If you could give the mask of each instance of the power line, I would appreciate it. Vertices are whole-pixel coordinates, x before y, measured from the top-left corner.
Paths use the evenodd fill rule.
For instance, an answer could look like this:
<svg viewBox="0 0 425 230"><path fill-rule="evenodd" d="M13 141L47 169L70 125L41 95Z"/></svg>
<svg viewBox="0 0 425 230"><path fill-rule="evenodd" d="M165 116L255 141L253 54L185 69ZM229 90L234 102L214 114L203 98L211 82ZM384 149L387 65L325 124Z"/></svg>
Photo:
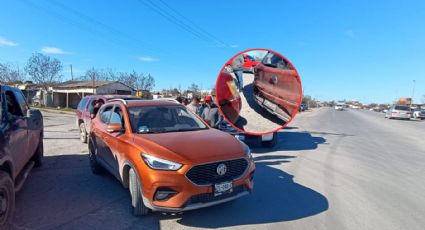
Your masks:
<svg viewBox="0 0 425 230"><path fill-rule="evenodd" d="M196 37L204 41L210 43L208 42L220 43L225 45L226 44L220 41L220 40L213 37L209 33L202 29L198 26L197 25L198 29L193 27L194 26L189 25L182 20L177 17L166 10L162 7L149 0L146 1L138 0L138 2L146 6L170 22L176 25L181 29L182 29ZM169 5L164 5L168 8L173 11L177 14L184 17L186 21L188 21L193 24L195 24L175 10L170 7Z"/></svg>
<svg viewBox="0 0 425 230"><path fill-rule="evenodd" d="M138 39L117 29L106 24L82 13L57 1L53 0L50 1L50 2L66 11L70 12L80 18L87 22L92 23L100 27L114 35L120 35L122 39L123 38L135 42L139 45L139 43L141 43L146 45L147 46L142 49L145 49L156 52L159 51L163 53L167 53L168 52L159 48L152 48L153 44Z"/></svg>
<svg viewBox="0 0 425 230"><path fill-rule="evenodd" d="M160 2L167 8L171 10L173 12L178 15L185 20L191 24L200 31L201 31L208 36L219 43L227 47L228 45L224 42L204 29L188 18L176 10L174 9L168 4L162 0L157 0Z"/></svg>

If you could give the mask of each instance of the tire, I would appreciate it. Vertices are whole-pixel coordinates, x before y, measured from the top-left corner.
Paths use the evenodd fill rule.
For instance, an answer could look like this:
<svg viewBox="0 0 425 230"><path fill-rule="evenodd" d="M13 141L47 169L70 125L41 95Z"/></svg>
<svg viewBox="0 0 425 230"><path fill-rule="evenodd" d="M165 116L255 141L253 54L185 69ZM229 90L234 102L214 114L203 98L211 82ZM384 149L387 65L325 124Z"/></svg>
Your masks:
<svg viewBox="0 0 425 230"><path fill-rule="evenodd" d="M277 142L277 135L275 134L273 134L273 136L272 140L268 141L262 141L262 143L261 143L263 147L268 148L272 148L276 146Z"/></svg>
<svg viewBox="0 0 425 230"><path fill-rule="evenodd" d="M0 229L10 229L11 227L11 221L13 217L13 214L15 206L15 201L14 184L9 174L4 171L0 171Z"/></svg>
<svg viewBox="0 0 425 230"><path fill-rule="evenodd" d="M32 158L32 159L34 162L34 167L41 167L43 162L44 154L44 146L42 137L40 134L40 138L39 143L35 152Z"/></svg>
<svg viewBox="0 0 425 230"><path fill-rule="evenodd" d="M93 174L98 175L104 173L104 168L98 163L96 155L97 151L97 147L93 146L93 144L90 140L89 147L89 162L91 170Z"/></svg>
<svg viewBox="0 0 425 230"><path fill-rule="evenodd" d="M80 139L82 143L87 143L87 132L85 128L85 124L83 121L82 124L81 122L79 126L80 130Z"/></svg>
<svg viewBox="0 0 425 230"><path fill-rule="evenodd" d="M149 210L144 204L143 201L142 196L142 192L140 182L133 168L131 168L129 172L129 187L131 198L131 206L132 214L135 216L143 216L148 214Z"/></svg>

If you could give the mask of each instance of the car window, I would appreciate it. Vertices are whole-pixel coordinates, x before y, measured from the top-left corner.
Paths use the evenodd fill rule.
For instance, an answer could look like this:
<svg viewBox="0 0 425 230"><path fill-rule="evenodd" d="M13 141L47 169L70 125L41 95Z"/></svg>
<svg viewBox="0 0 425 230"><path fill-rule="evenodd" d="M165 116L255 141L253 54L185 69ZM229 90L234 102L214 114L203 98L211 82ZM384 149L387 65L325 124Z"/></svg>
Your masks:
<svg viewBox="0 0 425 230"><path fill-rule="evenodd" d="M83 98L80 102L77 108L79 110L84 110L84 109L86 106L88 99L89 98Z"/></svg>
<svg viewBox="0 0 425 230"><path fill-rule="evenodd" d="M151 133L172 132L189 131L201 129L206 129L207 127L200 119L188 112L184 106L141 106L139 107L129 107L129 113L130 121L133 132L140 133Z"/></svg>
<svg viewBox="0 0 425 230"><path fill-rule="evenodd" d="M279 55L270 52L263 58L262 63L263 64L272 67L282 69L292 70L293 69L291 65L283 58Z"/></svg>
<svg viewBox="0 0 425 230"><path fill-rule="evenodd" d="M21 109L23 115L26 115L26 113L29 108L26 101L26 97L23 95L21 90L14 90L13 92L17 101L18 102Z"/></svg>
<svg viewBox="0 0 425 230"><path fill-rule="evenodd" d="M13 92L8 90L8 91L5 92L7 108L8 115L21 117L23 116L23 113L16 98L14 93Z"/></svg>
<svg viewBox="0 0 425 230"><path fill-rule="evenodd" d="M109 124L109 120L111 116L112 112L112 110L113 106L109 106L105 107L101 112L101 114L100 118L103 123L108 124Z"/></svg>
<svg viewBox="0 0 425 230"><path fill-rule="evenodd" d="M96 99L92 99L88 101L88 105L87 110L89 112L91 112L94 106L93 105L93 104L95 100Z"/></svg>
<svg viewBox="0 0 425 230"><path fill-rule="evenodd" d="M116 106L111 116L109 123L120 123L124 128L125 126L124 115L122 109L118 106Z"/></svg>
<svg viewBox="0 0 425 230"><path fill-rule="evenodd" d="M407 106L395 106L395 110L409 111L411 109Z"/></svg>

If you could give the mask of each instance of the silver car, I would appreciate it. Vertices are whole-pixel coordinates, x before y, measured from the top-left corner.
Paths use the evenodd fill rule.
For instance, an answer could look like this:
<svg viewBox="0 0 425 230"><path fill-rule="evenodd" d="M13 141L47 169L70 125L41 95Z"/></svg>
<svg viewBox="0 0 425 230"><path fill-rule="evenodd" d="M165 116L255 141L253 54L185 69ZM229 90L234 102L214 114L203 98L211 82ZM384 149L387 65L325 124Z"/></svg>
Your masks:
<svg viewBox="0 0 425 230"><path fill-rule="evenodd" d="M400 105L392 105L385 114L385 118L394 119L405 119L410 120L411 114L412 114L411 110L408 106Z"/></svg>

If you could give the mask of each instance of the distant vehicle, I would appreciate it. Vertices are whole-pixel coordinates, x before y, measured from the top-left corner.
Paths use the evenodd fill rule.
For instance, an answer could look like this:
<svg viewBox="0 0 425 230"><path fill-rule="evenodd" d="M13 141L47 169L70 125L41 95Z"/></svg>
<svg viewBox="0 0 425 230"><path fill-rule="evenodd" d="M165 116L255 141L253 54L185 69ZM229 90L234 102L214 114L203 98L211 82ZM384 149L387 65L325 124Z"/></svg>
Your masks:
<svg viewBox="0 0 425 230"><path fill-rule="evenodd" d="M26 178L33 167L38 167L42 165L43 153L43 118L40 110L30 109L22 92L18 89L14 87L4 86L0 85L0 229L11 229L10 222L12 218L15 205L15 192L21 189Z"/></svg>
<svg viewBox="0 0 425 230"><path fill-rule="evenodd" d="M425 119L425 109L415 109L412 114L412 118L424 120L422 119Z"/></svg>
<svg viewBox="0 0 425 230"><path fill-rule="evenodd" d="M289 62L279 55L273 52L268 52L263 59L262 62L255 67L255 75L253 84L254 98L258 104L269 112L275 115L287 123L295 113L299 110L301 95L301 82L298 74Z"/></svg>
<svg viewBox="0 0 425 230"><path fill-rule="evenodd" d="M245 72L255 73L254 72L254 67L258 65L260 62L256 60L255 59L255 58L249 55L245 54L243 54L244 59L243 70ZM230 66L232 64L233 60L233 58L226 63L226 66Z"/></svg>
<svg viewBox="0 0 425 230"><path fill-rule="evenodd" d="M392 105L385 114L385 118L394 119L404 119L408 120L410 119L412 114L411 110L408 106L400 105Z"/></svg>
<svg viewBox="0 0 425 230"><path fill-rule="evenodd" d="M344 110L345 105L340 103L339 103L337 104L336 104L334 108L336 109L334 110L340 111Z"/></svg>
<svg viewBox="0 0 425 230"><path fill-rule="evenodd" d="M116 100L108 102L101 107L99 113L92 121L92 131L89 138L89 160L92 172L98 174L107 171L116 177L130 192L131 201L130 205L133 215L138 216L147 215L150 210L162 212L180 212L207 207L230 201L249 194L253 190L255 166L249 147L229 134L210 127L197 116L187 111L186 107L178 103L162 100ZM105 192L99 190L99 194Z"/></svg>
<svg viewBox="0 0 425 230"><path fill-rule="evenodd" d="M104 103L109 100L114 99L139 99L141 98L135 96L129 95L91 95L83 98L82 98L77 107L76 114L76 125L79 129L80 133L80 139L82 143L87 143L88 133L89 135L90 129L90 125L91 121L90 114L93 108L93 102L99 99L103 100Z"/></svg>
<svg viewBox="0 0 425 230"><path fill-rule="evenodd" d="M359 109L361 108L357 105L352 105L351 108L354 109Z"/></svg>
<svg viewBox="0 0 425 230"><path fill-rule="evenodd" d="M299 112L302 112L308 110L308 106L305 104L303 103L300 105Z"/></svg>
<svg viewBox="0 0 425 230"><path fill-rule="evenodd" d="M237 122L242 105L241 98L239 93L237 89L235 79L228 73L222 72L219 77L217 81L216 89L217 95L218 103L222 112L231 123L234 124Z"/></svg>

